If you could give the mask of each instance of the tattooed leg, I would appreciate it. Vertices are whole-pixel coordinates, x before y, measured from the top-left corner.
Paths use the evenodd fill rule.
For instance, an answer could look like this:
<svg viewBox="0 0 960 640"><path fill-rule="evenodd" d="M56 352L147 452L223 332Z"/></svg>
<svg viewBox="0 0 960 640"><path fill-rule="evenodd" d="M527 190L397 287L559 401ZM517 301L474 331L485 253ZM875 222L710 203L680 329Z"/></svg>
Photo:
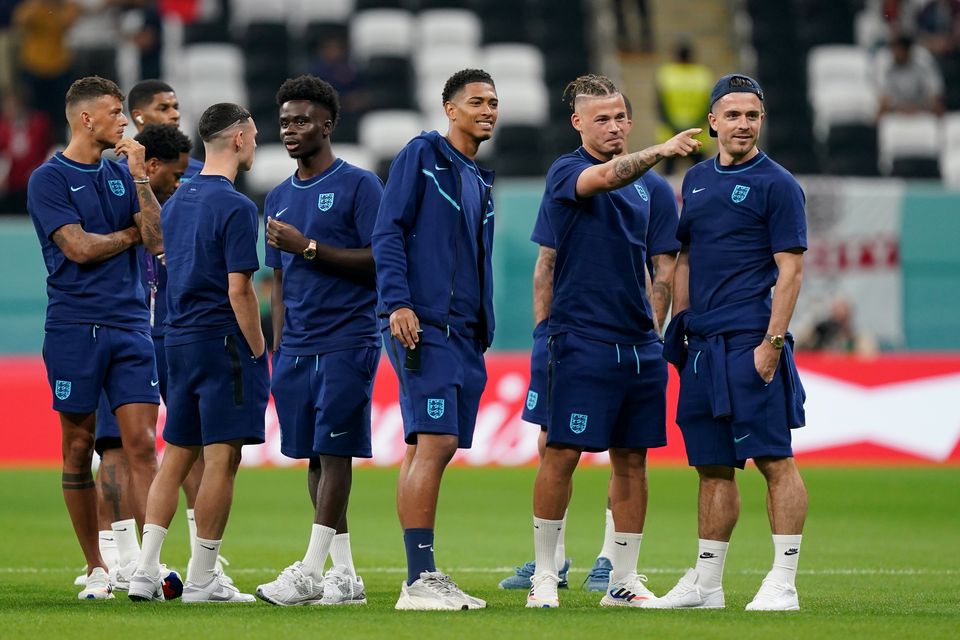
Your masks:
<svg viewBox="0 0 960 640"><path fill-rule="evenodd" d="M60 413L63 464L62 473L62 488L65 502L79 543L83 552L89 572L92 568L100 566L106 568L99 551L97 513L97 498L96 489L91 470L94 441L95 414L74 414Z"/></svg>

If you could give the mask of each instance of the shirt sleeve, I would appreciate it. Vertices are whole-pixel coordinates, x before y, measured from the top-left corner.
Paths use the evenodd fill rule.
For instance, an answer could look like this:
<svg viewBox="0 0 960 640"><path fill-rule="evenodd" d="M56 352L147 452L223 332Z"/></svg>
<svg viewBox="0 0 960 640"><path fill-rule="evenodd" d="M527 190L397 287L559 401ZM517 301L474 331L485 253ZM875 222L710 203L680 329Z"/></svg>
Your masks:
<svg viewBox="0 0 960 640"><path fill-rule="evenodd" d="M674 254L680 250L681 245L677 238L678 224L678 218L676 196L672 188L667 181L655 174L649 174L653 179L649 181L650 189L650 222L647 234L648 257L663 254Z"/></svg>
<svg viewBox="0 0 960 640"><path fill-rule="evenodd" d="M129 171L128 167L124 167L124 170L120 172L125 185L125 189L130 201L130 212L131 216L140 212L141 208L140 202L137 190L137 185Z"/></svg>
<svg viewBox="0 0 960 640"><path fill-rule="evenodd" d="M775 181L770 188L767 205L768 213L767 224L772 252L777 253L797 248L805 250L807 246L805 206L805 197L799 183L790 175Z"/></svg>
<svg viewBox="0 0 960 640"><path fill-rule="evenodd" d="M531 240L538 245L550 248L555 249L557 244L555 236L547 215L547 209L543 200L540 205L531 236Z"/></svg>
<svg viewBox="0 0 960 640"><path fill-rule="evenodd" d="M683 200L677 227L676 237L681 246L685 246L690 244L690 232L688 220L686 213L686 202ZM689 172L684 177L681 188L681 194L688 193L687 188L687 176L690 176Z"/></svg>
<svg viewBox="0 0 960 640"><path fill-rule="evenodd" d="M363 247L370 246L378 211L384 191L383 185L379 178L372 174L365 174L358 184L354 210L354 222L358 236Z"/></svg>
<svg viewBox="0 0 960 640"><path fill-rule="evenodd" d="M567 155L557 160L549 170L546 181L546 191L545 196L553 200L567 204L578 204L582 201L576 196L576 185L580 174L586 169L592 166L590 162L575 155Z"/></svg>
<svg viewBox="0 0 960 640"><path fill-rule="evenodd" d="M258 213L255 205L249 201L239 201L225 218L223 231L225 264L228 273L251 271L255 271L260 267L257 252L258 226Z"/></svg>
<svg viewBox="0 0 960 640"><path fill-rule="evenodd" d="M28 183L28 212L36 220L46 237L50 238L57 229L68 224L82 224L83 220L79 212L71 201L67 192L68 184L65 178L55 171L42 168L33 173Z"/></svg>
<svg viewBox="0 0 960 640"><path fill-rule="evenodd" d="M281 251L269 245L266 240L266 223L265 221L263 234L264 242L264 264L269 267L274 268L283 268ZM272 190L267 196L264 203L264 212L275 211L275 206L272 204L275 198Z"/></svg>

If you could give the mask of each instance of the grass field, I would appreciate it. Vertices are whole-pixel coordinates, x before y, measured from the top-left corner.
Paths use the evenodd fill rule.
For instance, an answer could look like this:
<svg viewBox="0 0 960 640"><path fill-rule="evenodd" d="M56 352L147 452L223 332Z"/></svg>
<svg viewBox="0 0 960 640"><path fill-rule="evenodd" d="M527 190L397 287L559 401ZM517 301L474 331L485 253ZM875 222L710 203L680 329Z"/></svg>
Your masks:
<svg viewBox="0 0 960 640"><path fill-rule="evenodd" d="M796 613L748 613L743 611L770 565L772 550L764 508L764 487L755 468L741 474L743 513L727 559L725 579L726 611L659 611L599 609L599 595L578 588L601 545L606 472L600 469L579 470L568 524L567 551L574 561L570 591L562 591L559 610L524 610L525 592L497 590L497 582L517 564L532 558L530 510L533 469L449 469L441 497L436 550L438 564L468 591L488 600L488 610L465 612L397 612L392 609L405 573L402 540L393 510L394 469L361 469L356 472L349 520L356 563L366 583L369 606L342 608L277 608L265 604L185 606L182 602L134 604L121 595L115 601L79 602L72 581L83 563L60 496L58 471L2 470L0 483L0 638L87 638L118 634L127 637L317 637L474 638L613 637L628 633L645 637L766 638L958 638L960 629L960 468L811 468L804 471L810 493L811 513L804 536L798 581L802 610ZM303 469L242 469L223 551L237 584L249 593L304 553L310 521ZM652 469L650 510L639 562L656 594L666 592L696 557L695 473L681 468ZM182 569L188 556L185 517L178 513L168 537L163 561Z"/></svg>

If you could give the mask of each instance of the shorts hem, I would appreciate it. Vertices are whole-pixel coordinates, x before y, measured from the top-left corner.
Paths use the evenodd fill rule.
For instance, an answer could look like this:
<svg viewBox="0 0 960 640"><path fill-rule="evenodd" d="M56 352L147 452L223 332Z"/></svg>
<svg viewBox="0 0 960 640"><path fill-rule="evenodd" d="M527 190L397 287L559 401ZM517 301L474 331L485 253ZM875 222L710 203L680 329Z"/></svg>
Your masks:
<svg viewBox="0 0 960 640"><path fill-rule="evenodd" d="M160 398L159 393L156 397L150 396L133 396L125 397L115 404L111 404L111 410L114 414L118 408L124 405L138 403L160 405Z"/></svg>

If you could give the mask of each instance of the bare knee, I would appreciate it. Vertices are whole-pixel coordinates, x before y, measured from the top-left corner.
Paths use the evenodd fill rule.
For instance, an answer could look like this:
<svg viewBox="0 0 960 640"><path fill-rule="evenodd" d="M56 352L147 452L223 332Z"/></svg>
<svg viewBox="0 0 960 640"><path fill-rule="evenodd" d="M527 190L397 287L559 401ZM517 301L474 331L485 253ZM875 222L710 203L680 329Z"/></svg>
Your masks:
<svg viewBox="0 0 960 640"><path fill-rule="evenodd" d="M580 449L564 446L560 446L548 445L545 449L544 455L541 465L545 470L565 475L566 476L571 476L576 468L582 452Z"/></svg>
<svg viewBox="0 0 960 640"><path fill-rule="evenodd" d="M731 467L716 465L705 465L696 467L701 483L707 483L730 482L735 480L735 468Z"/></svg>
<svg viewBox="0 0 960 640"><path fill-rule="evenodd" d="M63 458L64 466L79 469L90 469L92 462L92 458L94 451L94 434L81 430L76 429L65 435L65 440L63 446Z"/></svg>
<svg viewBox="0 0 960 640"><path fill-rule="evenodd" d="M445 467L452 459L458 449L458 440L456 436L431 434L419 434L417 444L412 457L416 464L431 464Z"/></svg>

